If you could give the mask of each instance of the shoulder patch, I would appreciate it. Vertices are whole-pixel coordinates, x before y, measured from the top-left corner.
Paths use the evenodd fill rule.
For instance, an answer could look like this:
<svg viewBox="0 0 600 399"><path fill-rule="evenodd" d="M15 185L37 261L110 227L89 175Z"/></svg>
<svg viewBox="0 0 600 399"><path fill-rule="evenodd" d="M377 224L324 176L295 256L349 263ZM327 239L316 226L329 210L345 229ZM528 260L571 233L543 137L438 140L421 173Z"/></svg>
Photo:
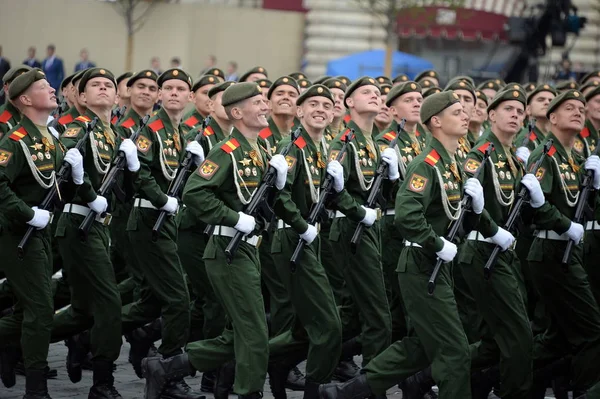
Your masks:
<svg viewBox="0 0 600 399"><path fill-rule="evenodd" d="M220 148L228 154L229 154L239 147L240 145L238 141L234 138L232 138L223 144Z"/></svg>
<svg viewBox="0 0 600 399"><path fill-rule="evenodd" d="M199 122L199 121L196 116L193 115L187 119L184 123L187 126L191 128L198 124Z"/></svg>
<svg viewBox="0 0 600 399"><path fill-rule="evenodd" d="M488 142L484 144L479 147L478 148L478 149L481 153L485 153L491 143L489 142Z"/></svg>
<svg viewBox="0 0 600 399"><path fill-rule="evenodd" d="M272 135L272 133L269 127L267 127L263 129L259 132L259 137L266 139Z"/></svg>
<svg viewBox="0 0 600 399"><path fill-rule="evenodd" d="M303 137L299 136L294 142L294 143L298 148L302 149L306 146L306 142Z"/></svg>
<svg viewBox="0 0 600 399"><path fill-rule="evenodd" d="M135 125L134 119L130 117L125 121L122 124L121 122L121 126L128 129Z"/></svg>
<svg viewBox="0 0 600 399"><path fill-rule="evenodd" d="M204 130L203 135L206 136L210 136L214 135L214 131L211 126L207 126Z"/></svg>
<svg viewBox="0 0 600 399"><path fill-rule="evenodd" d="M388 131L390 132L385 133L382 137L388 141L390 142L396 138L397 134L394 132L392 131Z"/></svg>
<svg viewBox="0 0 600 399"><path fill-rule="evenodd" d="M75 128L70 128L65 131L62 135L61 137L68 138L77 137L79 133L82 129L81 127L73 127Z"/></svg>
<svg viewBox="0 0 600 399"><path fill-rule="evenodd" d="M585 138L589 137L590 133L590 132L588 128L589 127L585 127L580 133L581 137Z"/></svg>
<svg viewBox="0 0 600 399"><path fill-rule="evenodd" d="M116 114L111 120L111 124L115 125L118 121L118 117Z"/></svg>
<svg viewBox="0 0 600 399"><path fill-rule="evenodd" d="M472 159L468 158L464 165L464 170L467 172L474 173L480 165L481 163L478 161L474 159Z"/></svg>
<svg viewBox="0 0 600 399"><path fill-rule="evenodd" d="M4 150L0 150L0 166L6 166L12 156L12 153L8 151Z"/></svg>
<svg viewBox="0 0 600 399"><path fill-rule="evenodd" d="M545 174L546 169L541 167L536 171L535 176L538 180L539 181L541 181L543 178Z"/></svg>
<svg viewBox="0 0 600 399"><path fill-rule="evenodd" d="M529 140L531 141L535 141L537 138L537 134L536 136L535 131L532 130L529 136Z"/></svg>
<svg viewBox="0 0 600 399"><path fill-rule="evenodd" d="M0 116L0 123L5 123L9 121L12 117L12 115L8 110L4 110L2 114Z"/></svg>
<svg viewBox="0 0 600 399"><path fill-rule="evenodd" d="M215 173L219 168L219 165L210 160L206 159L199 167L197 171L198 175L203 178L207 180L210 180Z"/></svg>
<svg viewBox="0 0 600 399"><path fill-rule="evenodd" d="M428 179L420 175L413 173L407 186L409 190L415 192L419 193L423 191L426 187L428 182Z"/></svg>
<svg viewBox="0 0 600 399"><path fill-rule="evenodd" d="M289 155L286 155L285 159L286 159L288 166L288 170L291 170L294 166L297 160L296 158Z"/></svg>
<svg viewBox="0 0 600 399"><path fill-rule="evenodd" d="M578 138L576 138L574 142L573 149L575 149L578 153L582 154L584 149L584 143Z"/></svg>
<svg viewBox="0 0 600 399"><path fill-rule="evenodd" d="M553 156L556 152L557 151L554 145L553 144L547 154L549 156Z"/></svg>
<svg viewBox="0 0 600 399"><path fill-rule="evenodd" d="M347 124L349 121L350 123L351 118L352 117L348 114L347 114L343 117L343 121Z"/></svg>
<svg viewBox="0 0 600 399"><path fill-rule="evenodd" d="M163 124L162 120L158 119L147 125L149 129L153 132L157 132L159 130L164 128L164 124Z"/></svg>
<svg viewBox="0 0 600 399"><path fill-rule="evenodd" d="M70 123L74 120L73 116L70 114L68 114L63 116L58 119L58 123L64 126L65 126Z"/></svg>
<svg viewBox="0 0 600 399"><path fill-rule="evenodd" d="M430 165L433 166L439 161L440 157L439 153L434 149L425 157L425 162Z"/></svg>
<svg viewBox="0 0 600 399"><path fill-rule="evenodd" d="M91 121L92 120L88 117L84 115L81 115L76 118L75 119L75 120L80 121L87 123Z"/></svg>
<svg viewBox="0 0 600 399"><path fill-rule="evenodd" d="M14 141L19 141L27 135L27 132L24 127L20 127L20 128L12 133L12 134L8 137Z"/></svg>
<svg viewBox="0 0 600 399"><path fill-rule="evenodd" d="M144 154L148 152L153 142L146 137L140 134L137 139L136 142L137 149Z"/></svg>

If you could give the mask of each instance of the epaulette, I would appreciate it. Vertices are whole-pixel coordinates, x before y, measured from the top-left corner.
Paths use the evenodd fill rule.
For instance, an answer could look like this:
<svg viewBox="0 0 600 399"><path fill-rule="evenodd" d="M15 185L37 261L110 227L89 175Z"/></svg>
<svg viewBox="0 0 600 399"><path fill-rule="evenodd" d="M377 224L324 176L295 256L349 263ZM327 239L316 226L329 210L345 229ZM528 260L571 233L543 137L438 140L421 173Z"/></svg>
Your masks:
<svg viewBox="0 0 600 399"><path fill-rule="evenodd" d="M266 139L272 135L272 133L269 127L267 127L263 129L259 132L259 137L263 138L261 139Z"/></svg>
<svg viewBox="0 0 600 399"><path fill-rule="evenodd" d="M148 128L153 132L157 132L159 130L164 128L164 125L161 119L158 119L152 122L153 123L148 124Z"/></svg>
<svg viewBox="0 0 600 399"><path fill-rule="evenodd" d="M197 117L193 115L187 119L184 123L186 125L190 127L190 128L195 126L196 125L200 122L197 118Z"/></svg>
<svg viewBox="0 0 600 399"><path fill-rule="evenodd" d="M121 126L128 129L135 125L135 121L131 117L129 118L121 124Z"/></svg>
<svg viewBox="0 0 600 399"><path fill-rule="evenodd" d="M392 131L388 131L390 132L385 133L382 137L388 141L390 142L394 140L395 139L397 135L396 132Z"/></svg>
<svg viewBox="0 0 600 399"><path fill-rule="evenodd" d="M116 114L111 120L111 124L115 125L118 121L118 117Z"/></svg>
<svg viewBox="0 0 600 399"><path fill-rule="evenodd" d="M209 136L214 135L214 130L209 126L208 126L204 129L203 136Z"/></svg>
<svg viewBox="0 0 600 399"><path fill-rule="evenodd" d="M84 115L81 115L74 119L77 121L81 121L87 123L88 123L92 120L90 118Z"/></svg>
<svg viewBox="0 0 600 399"><path fill-rule="evenodd" d="M71 114L67 114L62 116L58 119L58 123L65 126L73 121L74 118L73 117Z"/></svg>
<svg viewBox="0 0 600 399"><path fill-rule="evenodd" d="M434 149L425 157L425 162L430 165L433 166L439 161L440 157L439 153Z"/></svg>
<svg viewBox="0 0 600 399"><path fill-rule="evenodd" d="M229 154L239 147L240 145L236 138L232 138L223 144L220 148L228 154Z"/></svg>
<svg viewBox="0 0 600 399"><path fill-rule="evenodd" d="M350 133L351 129L347 129L340 137L340 140L343 141L344 141L348 134Z"/></svg>
<svg viewBox="0 0 600 399"><path fill-rule="evenodd" d="M478 149L480 152L485 154L485 153L490 145L491 143L492 142L488 142L478 147Z"/></svg>
<svg viewBox="0 0 600 399"><path fill-rule="evenodd" d="M26 136L27 136L27 132L24 127L20 127L20 128L14 131L9 137L11 140L15 141L19 141Z"/></svg>
<svg viewBox="0 0 600 399"><path fill-rule="evenodd" d="M302 149L306 146L306 142L303 137L299 136L294 142L294 143L298 148Z"/></svg>
<svg viewBox="0 0 600 399"><path fill-rule="evenodd" d="M587 128L589 127L585 127L580 133L580 134L582 138L586 138L589 137L590 133L589 129Z"/></svg>
<svg viewBox="0 0 600 399"><path fill-rule="evenodd" d="M547 155L549 156L553 156L556 152L557 151L555 146L553 144L552 146L548 152Z"/></svg>
<svg viewBox="0 0 600 399"><path fill-rule="evenodd" d="M12 114L7 110L5 110L0 116L0 123L5 123L9 121L12 117Z"/></svg>
<svg viewBox="0 0 600 399"><path fill-rule="evenodd" d="M349 123L351 119L351 116L348 114L346 114L343 119L343 120L347 125L348 121Z"/></svg>
<svg viewBox="0 0 600 399"><path fill-rule="evenodd" d="M537 139L537 135L536 135L534 130L532 130L529 136L529 140L532 141L536 140Z"/></svg>

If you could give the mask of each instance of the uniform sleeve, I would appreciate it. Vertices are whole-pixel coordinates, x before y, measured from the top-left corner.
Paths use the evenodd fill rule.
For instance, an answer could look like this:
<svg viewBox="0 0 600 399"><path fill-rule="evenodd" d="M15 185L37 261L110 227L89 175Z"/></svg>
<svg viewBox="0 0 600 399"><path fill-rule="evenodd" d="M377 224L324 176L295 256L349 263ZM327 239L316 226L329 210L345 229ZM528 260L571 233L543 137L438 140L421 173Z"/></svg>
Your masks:
<svg viewBox="0 0 600 399"><path fill-rule="evenodd" d="M290 225L299 234L304 233L308 227L306 220L302 217L301 213L296 204L293 200L292 195L294 184L304 184L304 180L302 176L303 172L303 164L304 160L301 151L294 145L286 157L288 164L288 170L286 183L283 189L277 192L274 207L275 214L286 223ZM279 143L283 146L286 143Z"/></svg>
<svg viewBox="0 0 600 399"><path fill-rule="evenodd" d="M93 202L97 197L96 191L95 191L91 182L85 166L86 165L85 158L93 156L91 152L91 144L88 137L84 147L85 149L83 164L84 164L84 175L83 184L76 187L76 194L81 198L83 202L88 203ZM78 142L83 138L86 133L86 125L76 122L69 124L62 136L61 134L60 140L67 149L75 148ZM78 129L77 131L73 129Z"/></svg>
<svg viewBox="0 0 600 399"><path fill-rule="evenodd" d="M494 236L498 231L499 227L490 215L485 206L477 221L472 220L471 215L465 215L465 225L476 223L479 232L486 238ZM474 170L480 165L483 160L483 154L476 148L469 152L463 164L463 169L468 179L474 177ZM485 165L480 175L479 181L482 183L484 194L486 191L486 186L494 184L492 180L490 179L481 178L482 175L486 176L485 172L490 170L489 165ZM488 200L486 197L486 205L490 206Z"/></svg>
<svg viewBox="0 0 600 399"><path fill-rule="evenodd" d="M152 166L153 162L160 162L159 155L159 147L154 140L155 134L147 128L144 128L136 140L136 144L138 151L138 157L140 162L139 179L139 192L146 198L157 208L161 208L167 203L168 199L167 195L162 191L152 174Z"/></svg>
<svg viewBox="0 0 600 399"><path fill-rule="evenodd" d="M352 220L358 222L362 221L366 215L366 211L362 207L350 194L345 187L342 191L333 196L330 202L335 208ZM352 152L352 147L348 146L347 150L339 162L343 166L344 174L344 182L347 184L352 166L352 160L354 156ZM329 160L335 160L342 147L343 143L336 139L331 143L329 156Z"/></svg>
<svg viewBox="0 0 600 399"><path fill-rule="evenodd" d="M26 165L20 150L20 149L13 145L8 140L4 140L2 147L0 149L4 154L3 156L9 156L8 160L0 165L0 202L2 205L2 212L7 220L15 220L22 223L26 223L32 219L34 215L32 208L19 198L10 187L21 172L22 168Z"/></svg>

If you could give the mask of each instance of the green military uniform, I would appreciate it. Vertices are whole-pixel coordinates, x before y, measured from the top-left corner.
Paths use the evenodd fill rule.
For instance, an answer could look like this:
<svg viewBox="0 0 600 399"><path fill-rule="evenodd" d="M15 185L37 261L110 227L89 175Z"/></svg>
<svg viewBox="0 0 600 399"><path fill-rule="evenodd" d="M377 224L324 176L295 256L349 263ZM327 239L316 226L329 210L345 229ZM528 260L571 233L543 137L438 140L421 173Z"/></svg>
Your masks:
<svg viewBox="0 0 600 399"><path fill-rule="evenodd" d="M58 123L56 127L58 132L59 132L59 134L65 133L64 132L69 124L73 122L80 114L76 107L72 105L72 107L68 109L65 113L60 116L57 121Z"/></svg>
<svg viewBox="0 0 600 399"><path fill-rule="evenodd" d="M21 114L15 106L8 100L4 105L0 106L0 139L5 134L12 129L18 124L21 119Z"/></svg>
<svg viewBox="0 0 600 399"><path fill-rule="evenodd" d="M190 131L196 128L201 126L203 121L205 117L199 112L197 108L196 107L182 118L181 128L183 136L187 139ZM216 84L220 83L219 77L209 74L204 74L199 80L195 82L191 89L192 92L196 92L201 88L208 85L212 87ZM222 73L217 69L210 72Z"/></svg>

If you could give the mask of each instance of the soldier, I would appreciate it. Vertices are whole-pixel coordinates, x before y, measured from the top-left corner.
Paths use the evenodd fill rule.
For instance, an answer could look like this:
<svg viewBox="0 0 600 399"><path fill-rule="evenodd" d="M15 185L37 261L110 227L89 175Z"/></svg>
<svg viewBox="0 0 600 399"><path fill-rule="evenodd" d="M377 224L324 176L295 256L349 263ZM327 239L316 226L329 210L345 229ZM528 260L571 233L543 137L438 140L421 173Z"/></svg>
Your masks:
<svg viewBox="0 0 600 399"><path fill-rule="evenodd" d="M219 81L216 76L210 75L204 75L196 82L192 88L193 95L194 109L184 116L182 123L182 131L185 138L187 138L188 132L196 127L201 125L203 120L210 114L210 99L208 95L209 90L213 88Z"/></svg>
<svg viewBox="0 0 600 399"><path fill-rule="evenodd" d="M205 70L203 74L204 75L212 75L216 77L219 84L225 81L225 76L224 71L218 68L210 68L206 70Z"/></svg>
<svg viewBox="0 0 600 399"><path fill-rule="evenodd" d="M363 374L343 384L320 385L319 391L321 398L334 399L368 397L372 395L385 395L386 390L400 381L431 364L430 372L440 389L440 397L470 399L470 359L468 343L459 318L453 293L451 272L447 265L443 265L437 280L437 287L433 296L427 295L427 284L437 258L450 263L457 254L456 245L444 238L449 223L459 215L462 189L473 199L473 209L465 214L464 227L467 232L475 226L484 207L482 187L476 179L466 179L456 164L454 154L459 146L458 140L467 134L468 118L457 95L450 90L427 97L421 108L421 119L433 136L425 150L408 166L406 178L398 191L395 204L396 212L395 221L406 242L398 262L399 283L410 321L416 332L395 342L367 364Z"/></svg>
<svg viewBox="0 0 600 399"><path fill-rule="evenodd" d="M458 95L465 111L470 118L472 117L475 107L477 101L476 90L467 80L462 80L459 78L453 78L444 89L446 91L451 90ZM465 159L467 154L474 145L479 137L473 131L468 131L467 136L460 141L460 146L457 152L457 155L462 163Z"/></svg>
<svg viewBox="0 0 600 399"><path fill-rule="evenodd" d="M477 87L477 89L483 92L490 101L491 101L502 88L500 84L493 79L489 79L481 83Z"/></svg>
<svg viewBox="0 0 600 399"><path fill-rule="evenodd" d="M79 116L84 114L86 109L85 104L80 102L79 97L79 93L78 84L86 70L83 70L73 75L71 82L68 86L69 89L67 94L70 100L73 105L63 114L59 117L57 121L58 123L56 127L57 131L61 134L66 130L67 125L73 122L75 118Z"/></svg>
<svg viewBox="0 0 600 399"><path fill-rule="evenodd" d="M20 121L0 144L0 199L5 222L0 243L3 259L0 269L5 273L17 301L14 313L0 318L0 329L2 381L9 388L15 385L14 364L7 350L15 348L20 340L26 372L26 399L49 399L46 380L47 359L52 325L53 309L51 285L52 255L49 224L51 216L50 211L38 208L47 191L55 185L55 173L65 160L72 166L72 179L60 187L62 198L68 201L75 191L74 183L83 184L83 166L81 154L75 149L64 154L65 149L46 128L47 118L57 105L55 91L48 83L43 72L36 68L25 72L11 81L8 96L22 117ZM27 245L23 259L17 259L17 247L29 225L36 228Z"/></svg>
<svg viewBox="0 0 600 399"><path fill-rule="evenodd" d="M327 86L334 98L334 109L333 120L329 125L325 134L325 140L329 143L341 132L344 126L343 118L346 111L343 100L347 86L338 79L333 78L325 81L321 84Z"/></svg>
<svg viewBox="0 0 600 399"><path fill-rule="evenodd" d="M530 134L527 126L524 127L514 140L517 147L516 154L520 161L526 165L530 152L540 144L544 144L546 140L545 137L550 129L550 124L546 116L546 112L551 101L555 98L557 93L552 87L547 84L543 84L536 87L527 97L527 104L526 111L529 118L535 118L535 124L534 131ZM525 138L527 138L527 142L524 146Z"/></svg>
<svg viewBox="0 0 600 399"><path fill-rule="evenodd" d="M600 81L596 80L588 82L584 85L581 86L580 90L584 95L585 96L594 89L598 86L600 86Z"/></svg>
<svg viewBox="0 0 600 399"><path fill-rule="evenodd" d="M484 126L488 119L487 107L489 100L487 96L480 90L476 90L476 95L477 99L473 113L469 122L469 131L472 132L477 142L481 136L484 132L486 130Z"/></svg>
<svg viewBox="0 0 600 399"><path fill-rule="evenodd" d="M580 79L579 83L580 85L584 85L591 82L600 82L600 73L599 69L594 71L590 72L585 75Z"/></svg>
<svg viewBox="0 0 600 399"><path fill-rule="evenodd" d="M173 215L177 212L178 204L177 198L166 195L170 183L175 177L181 160L188 151L193 155L193 161L198 164L204 156L201 146L196 142L191 142L185 148L180 126L182 114L190 98L192 83L191 78L182 70L175 68L166 71L158 77L159 97L163 105L142 131L136 141L141 166L140 173L141 184L136 196L127 227L129 237L136 259L136 263L144 277L140 299L124 308L122 316L123 332L127 333L160 316L162 321L162 341L158 351L166 359L179 355L188 338L190 321L189 296L176 246L176 225ZM191 390L181 377L164 386L163 395L175 398L203 398ZM132 342L131 360L135 371L141 376L141 359L145 357L152 342ZM162 210L169 213L156 242L150 245L153 226Z"/></svg>
<svg viewBox="0 0 600 399"><path fill-rule="evenodd" d="M60 87L61 93L61 98L64 99L69 109L73 104L71 101L71 96L70 98L69 94L71 90L72 83L72 79L75 74L74 74L67 76L61 83Z"/></svg>
<svg viewBox="0 0 600 399"><path fill-rule="evenodd" d="M389 109L386 104L387 96L391 88L391 85L387 84L380 85L381 91L381 99L382 101L381 108L374 121L377 132L374 132L375 136L379 135L379 133L383 133L390 125L393 119Z"/></svg>
<svg viewBox="0 0 600 399"><path fill-rule="evenodd" d="M20 122L21 117L18 110L10 100L10 96L8 95L5 104L0 105L0 138ZM32 70L26 64L11 68L3 77L3 88L5 93L9 93L10 85L15 78L26 72Z"/></svg>
<svg viewBox="0 0 600 399"><path fill-rule="evenodd" d="M305 92L312 84L313 83L306 79L299 79L297 81L300 91L301 94Z"/></svg>
<svg viewBox="0 0 600 399"><path fill-rule="evenodd" d="M266 118L267 104L263 99L260 85L248 82L231 85L223 94L222 103L234 127L228 140L213 148L204 162L190 177L184 190L183 199L190 212L197 219L214 226L214 231L208 241L204 254L207 274L220 302L231 322L218 338L189 343L185 354L167 359L151 358L144 359L143 366L146 383L146 396L151 399L158 398L162 386L173 378L189 374L192 367L200 371L212 370L235 357L236 363L234 392L242 398L261 398L267 370L268 356L268 337L265 314L261 292L259 253L257 247L260 238L255 232L256 222L254 217L243 212L244 206L250 201L270 163L277 171L275 186L279 190L285 186L288 165L283 156L275 155L268 162L268 154L258 143L258 132L269 125ZM227 264L224 251L231 239L238 231L245 234L231 263Z"/></svg>
<svg viewBox="0 0 600 399"><path fill-rule="evenodd" d="M135 74L132 72L125 72L117 78L117 90L118 100L117 107L125 106L129 109L131 105L130 94L128 88L129 87L128 83L129 79Z"/></svg>
<svg viewBox="0 0 600 399"><path fill-rule="evenodd" d="M260 66L255 66L257 67L252 68L239 77L239 82L253 82L262 79L268 79L268 74L265 68L264 68Z"/></svg>
<svg viewBox="0 0 600 399"><path fill-rule="evenodd" d="M561 81L563 82L558 82L555 86L555 87L559 94L561 94L567 91L572 90L578 90L580 85L576 82L570 81Z"/></svg>

